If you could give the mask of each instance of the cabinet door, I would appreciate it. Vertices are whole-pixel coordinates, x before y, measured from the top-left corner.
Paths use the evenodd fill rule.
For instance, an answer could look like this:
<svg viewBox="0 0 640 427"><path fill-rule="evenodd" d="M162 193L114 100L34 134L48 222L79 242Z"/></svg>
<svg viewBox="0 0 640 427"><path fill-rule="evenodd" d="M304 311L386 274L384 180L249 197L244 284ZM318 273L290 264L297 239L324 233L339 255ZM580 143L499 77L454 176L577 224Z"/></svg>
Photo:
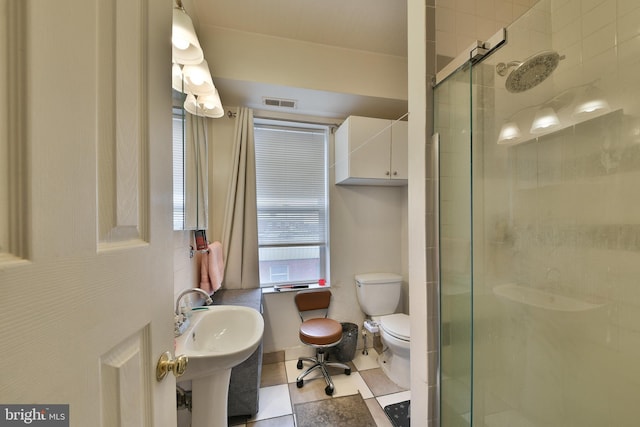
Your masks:
<svg viewBox="0 0 640 427"><path fill-rule="evenodd" d="M408 123L405 121L399 121L394 123L391 129L391 179L399 179L408 180Z"/></svg>
<svg viewBox="0 0 640 427"><path fill-rule="evenodd" d="M389 157L390 153L391 130L389 127L390 121L381 119L351 116L350 119L350 176L356 178L365 178L388 179L390 175Z"/></svg>

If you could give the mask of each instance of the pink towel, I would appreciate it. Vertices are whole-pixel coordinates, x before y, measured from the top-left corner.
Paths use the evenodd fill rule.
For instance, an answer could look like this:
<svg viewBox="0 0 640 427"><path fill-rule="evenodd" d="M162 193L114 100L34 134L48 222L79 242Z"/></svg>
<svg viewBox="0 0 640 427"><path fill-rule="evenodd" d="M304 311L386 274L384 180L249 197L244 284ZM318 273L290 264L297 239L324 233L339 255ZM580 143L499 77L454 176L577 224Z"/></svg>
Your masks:
<svg viewBox="0 0 640 427"><path fill-rule="evenodd" d="M223 248L221 242L214 242L208 246L208 253L203 253L201 259L201 277L200 288L211 294L217 291L221 286L224 274Z"/></svg>

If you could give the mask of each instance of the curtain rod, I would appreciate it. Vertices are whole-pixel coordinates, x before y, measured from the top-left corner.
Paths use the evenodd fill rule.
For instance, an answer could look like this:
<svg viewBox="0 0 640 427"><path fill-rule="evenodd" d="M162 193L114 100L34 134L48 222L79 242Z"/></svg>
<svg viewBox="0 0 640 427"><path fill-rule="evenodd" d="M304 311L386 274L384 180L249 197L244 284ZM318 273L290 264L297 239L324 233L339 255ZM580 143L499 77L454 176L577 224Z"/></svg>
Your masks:
<svg viewBox="0 0 640 427"><path fill-rule="evenodd" d="M303 124L310 124L326 126L332 126L336 127L340 125L345 119L333 118L323 118L311 116L304 116L309 117L307 120L292 118L284 116L284 117L277 114L275 115L271 115L272 112L265 110L254 110L254 117L259 119L272 120L277 120Z"/></svg>

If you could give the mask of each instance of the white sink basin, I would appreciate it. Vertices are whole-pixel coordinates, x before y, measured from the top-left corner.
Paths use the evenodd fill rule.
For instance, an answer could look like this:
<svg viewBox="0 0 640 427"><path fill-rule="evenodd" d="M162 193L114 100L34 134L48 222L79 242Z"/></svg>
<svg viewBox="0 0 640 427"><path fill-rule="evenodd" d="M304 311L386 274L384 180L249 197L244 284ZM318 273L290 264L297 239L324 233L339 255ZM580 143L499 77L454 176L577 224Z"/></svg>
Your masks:
<svg viewBox="0 0 640 427"><path fill-rule="evenodd" d="M227 427L227 405L229 382L232 368L249 358L258 347L262 339L264 328L264 321L261 314L254 309L241 306L224 305L204 307L193 311L189 326L182 335L176 338L175 355L186 355L189 360L184 374L178 378L178 382L192 380L192 427Z"/></svg>
<svg viewBox="0 0 640 427"><path fill-rule="evenodd" d="M260 313L254 309L248 307L227 305L205 307L193 311L190 325L180 337L176 338L176 345L175 354L180 355L184 354L189 358L185 373L177 381L184 381L208 376L219 370L229 369L243 362L256 350L262 338L264 329L264 322Z"/></svg>

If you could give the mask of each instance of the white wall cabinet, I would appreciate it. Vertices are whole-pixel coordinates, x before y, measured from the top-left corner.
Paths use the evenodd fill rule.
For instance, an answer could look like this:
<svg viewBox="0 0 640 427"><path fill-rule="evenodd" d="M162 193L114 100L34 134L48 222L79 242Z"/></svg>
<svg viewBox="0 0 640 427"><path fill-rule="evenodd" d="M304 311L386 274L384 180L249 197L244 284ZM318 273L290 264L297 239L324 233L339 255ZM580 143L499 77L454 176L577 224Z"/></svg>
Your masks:
<svg viewBox="0 0 640 427"><path fill-rule="evenodd" d="M349 116L336 132L335 137L335 184L370 185L395 185L399 186L407 184L408 129L407 122L356 116Z"/></svg>

